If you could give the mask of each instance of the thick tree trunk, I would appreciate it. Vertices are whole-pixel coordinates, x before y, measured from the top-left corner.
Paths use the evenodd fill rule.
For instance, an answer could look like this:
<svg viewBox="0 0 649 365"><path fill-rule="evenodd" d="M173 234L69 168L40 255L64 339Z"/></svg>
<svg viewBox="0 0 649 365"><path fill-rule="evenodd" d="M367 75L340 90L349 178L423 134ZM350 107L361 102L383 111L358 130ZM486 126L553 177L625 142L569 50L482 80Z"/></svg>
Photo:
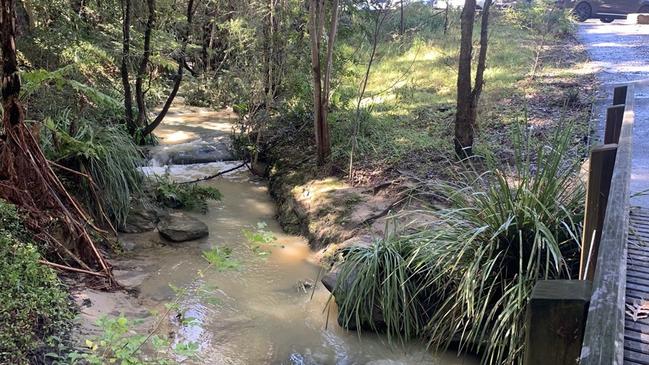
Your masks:
<svg viewBox="0 0 649 365"><path fill-rule="evenodd" d="M326 59L323 72L320 60L321 42L324 29L325 7L325 0L311 0L310 5L309 30L311 41L311 52L314 106L314 125L316 141L317 155L317 160L318 166L324 165L327 161L331 153L331 145L327 115L330 87L330 80L333 61L333 52L335 40L337 32L338 14L339 7L338 0L333 0L331 12L330 27L328 34L328 41L326 53Z"/></svg>
<svg viewBox="0 0 649 365"><path fill-rule="evenodd" d="M143 53L136 77L135 89L136 95L136 101L138 110L137 123L137 127L140 128L146 124L147 120L147 113L146 108L145 93L143 89L143 84L147 69L151 53L151 38L154 26L155 26L155 0L147 0L148 18L145 27L143 45Z"/></svg>
<svg viewBox="0 0 649 365"><path fill-rule="evenodd" d="M473 118L472 105L473 103L471 79L471 62L473 46L472 41L476 2L475 0L466 0L461 16L461 37L457 85L457 108L455 122L455 135L454 142L456 154L460 157L472 156L472 151L474 139L475 116Z"/></svg>
<svg viewBox="0 0 649 365"><path fill-rule="evenodd" d="M122 44L123 49L120 70L124 94L125 121L130 134L134 134L137 129L133 119L133 101L131 87L129 79L129 67L128 65L130 57L130 43L131 9L131 0L122 0L123 24L123 29L122 33L123 37Z"/></svg>
<svg viewBox="0 0 649 365"><path fill-rule="evenodd" d="M488 46L488 37L489 17L492 0L486 0L482 12L480 42L480 49L478 59L474 89L472 93L473 99L473 109L477 110L477 106L480 98L484 82L484 74L486 67L486 62Z"/></svg>

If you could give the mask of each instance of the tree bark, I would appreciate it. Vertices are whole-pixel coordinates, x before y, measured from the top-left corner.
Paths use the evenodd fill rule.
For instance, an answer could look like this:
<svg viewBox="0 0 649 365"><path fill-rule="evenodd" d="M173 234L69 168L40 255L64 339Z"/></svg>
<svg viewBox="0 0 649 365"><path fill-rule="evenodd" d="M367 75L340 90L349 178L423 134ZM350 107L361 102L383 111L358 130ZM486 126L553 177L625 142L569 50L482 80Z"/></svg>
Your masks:
<svg viewBox="0 0 649 365"><path fill-rule="evenodd" d="M129 133L133 135L137 129L133 119L133 101L131 87L129 79L129 75L128 64L130 56L130 43L131 9L131 0L122 0L123 24L122 57L120 70L124 94L125 120Z"/></svg>
<svg viewBox="0 0 649 365"><path fill-rule="evenodd" d="M473 150L475 119L472 116L472 103L471 66L472 51L473 49L472 38L475 14L476 0L466 0L461 15L461 35L457 85L457 105L455 123L455 133L454 144L456 153L460 158L472 156Z"/></svg>
<svg viewBox="0 0 649 365"><path fill-rule="evenodd" d="M492 0L486 0L482 12L480 38L480 47L476 69L476 74L473 89L471 83L472 36L475 13L475 0L467 0L462 13L461 24L462 29L458 79L457 111L455 125L455 153L462 158L473 156L474 133L476 128L478 106L484 83L484 73L486 69L486 63L488 44L489 17Z"/></svg>
<svg viewBox="0 0 649 365"><path fill-rule="evenodd" d="M404 0L400 0L400 23L399 34L402 35L403 35L405 30L404 19Z"/></svg>
<svg viewBox="0 0 649 365"><path fill-rule="evenodd" d="M145 27L143 45L143 54L141 59L136 77L135 87L137 108L138 108L137 127L140 128L146 124L147 120L147 113L146 108L145 93L143 89L143 84L149 62L151 51L151 38L154 26L155 26L155 0L147 0L148 18Z"/></svg>
<svg viewBox="0 0 649 365"><path fill-rule="evenodd" d="M311 52L313 87L314 111L314 125L316 141L317 155L317 162L318 166L323 166L327 161L331 153L331 146L327 116L327 112L329 100L331 70L333 66L333 52L335 40L337 32L338 14L339 5L338 0L333 0L331 12L330 27L328 34L328 41L326 53L326 59L323 72L320 60L321 42L324 29L325 7L325 0L311 0L310 5L310 15L309 20L310 24Z"/></svg>

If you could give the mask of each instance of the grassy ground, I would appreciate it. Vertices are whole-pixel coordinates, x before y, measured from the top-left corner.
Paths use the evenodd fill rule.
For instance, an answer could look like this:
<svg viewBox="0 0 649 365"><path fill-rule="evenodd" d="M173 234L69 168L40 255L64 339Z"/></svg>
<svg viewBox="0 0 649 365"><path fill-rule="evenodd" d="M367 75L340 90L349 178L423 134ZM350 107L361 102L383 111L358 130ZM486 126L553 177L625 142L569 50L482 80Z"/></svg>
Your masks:
<svg viewBox="0 0 649 365"><path fill-rule="evenodd" d="M376 171L390 172L395 166L415 168L419 165L451 158L459 37L458 13L451 13L451 24L446 36L440 26L432 30L423 25L409 34L380 43L361 106L357 151L354 157L357 183L362 183L381 175ZM579 74L579 62L584 61L585 55L569 37L558 38L554 33L545 36L533 27L522 26L508 11L496 11L490 26L489 49L484 91L480 104L476 151L481 154L500 153L508 149L508 125L517 120L527 119L534 123L551 126L566 118L583 124L587 117L589 92L580 89L588 77ZM355 108L357 99L353 97L336 106L342 107L331 115L334 163L346 174L356 117ZM340 40L341 53L354 52L354 62L335 90L333 100L338 101L337 94L344 95L358 91L370 52L370 43L361 37ZM529 77L539 51L541 51L535 80ZM576 133L588 133L582 128L577 128ZM495 151L494 146L502 151Z"/></svg>

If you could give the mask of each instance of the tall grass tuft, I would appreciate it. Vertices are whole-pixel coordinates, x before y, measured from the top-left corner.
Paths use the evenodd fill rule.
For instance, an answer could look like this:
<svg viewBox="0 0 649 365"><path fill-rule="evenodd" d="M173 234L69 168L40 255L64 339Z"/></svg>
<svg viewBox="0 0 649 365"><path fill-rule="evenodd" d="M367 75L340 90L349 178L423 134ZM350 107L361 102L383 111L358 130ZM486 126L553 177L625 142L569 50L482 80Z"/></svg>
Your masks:
<svg viewBox="0 0 649 365"><path fill-rule="evenodd" d="M394 252L380 247L389 243L367 248L356 248L347 255L342 266L349 291L340 309L346 318L361 318L368 315L371 303L376 303L387 321L400 319L401 327L392 327L392 334L408 335L408 328L415 328L417 333L429 337L431 346L442 350L452 342L459 344L460 350L480 352L484 364L509 364L522 362L524 338L524 311L536 280L570 278L578 269L580 226L583 216L584 189L578 177L580 162L572 153L570 128L559 128L548 145L534 147L528 135L519 130L513 137L516 148L514 167L503 168L492 161L485 162L486 169L469 168L460 175L456 182L439 184L448 200L448 208L429 212L435 222L433 227L393 239L399 242L398 259ZM391 305L396 300L401 306Z"/></svg>
<svg viewBox="0 0 649 365"><path fill-rule="evenodd" d="M55 119L46 119L44 124L49 133L44 133L42 139L47 156L53 161L90 176L95 184L93 189L87 179L76 179L81 184L75 183L76 188L72 190L82 198L93 211L95 217L101 217L101 209L115 223L120 225L124 223L128 214L130 197L141 193L142 177L137 168L142 163L142 155L122 126L102 125L85 121L70 121L64 113Z"/></svg>

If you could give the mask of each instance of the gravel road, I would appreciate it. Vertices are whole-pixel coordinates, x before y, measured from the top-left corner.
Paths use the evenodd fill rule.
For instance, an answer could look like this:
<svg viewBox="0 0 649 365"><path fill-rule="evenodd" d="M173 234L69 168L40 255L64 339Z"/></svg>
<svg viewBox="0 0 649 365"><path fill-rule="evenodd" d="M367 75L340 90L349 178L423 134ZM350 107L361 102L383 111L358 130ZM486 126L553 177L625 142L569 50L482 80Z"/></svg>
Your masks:
<svg viewBox="0 0 649 365"><path fill-rule="evenodd" d="M598 101L595 115L599 116L599 131L603 130L605 111L611 100L613 87L618 84L643 80L648 80L644 83L636 85L635 92L636 98L631 188L632 193L637 194L643 191L649 191L649 25L638 25L619 20L609 24L600 23L598 19L579 24L578 37L586 47L591 57L591 64L588 68L596 71L601 83L601 89L598 95ZM633 196L631 203L638 206L649 207L649 195Z"/></svg>

